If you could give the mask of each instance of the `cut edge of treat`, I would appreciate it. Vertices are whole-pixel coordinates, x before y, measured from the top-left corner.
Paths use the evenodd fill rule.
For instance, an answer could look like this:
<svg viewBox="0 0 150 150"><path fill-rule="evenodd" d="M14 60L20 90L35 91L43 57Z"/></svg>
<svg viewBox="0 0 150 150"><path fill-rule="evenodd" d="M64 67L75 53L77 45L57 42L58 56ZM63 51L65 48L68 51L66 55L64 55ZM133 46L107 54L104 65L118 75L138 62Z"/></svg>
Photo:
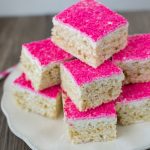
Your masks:
<svg viewBox="0 0 150 150"><path fill-rule="evenodd" d="M66 129L68 130L68 135L70 139L71 142L77 144L85 143L93 141L94 142L110 141L116 138L117 134L116 126L117 122L117 117L116 115L110 116L102 116L94 118L82 119L71 119L66 116L65 111L64 112L64 117L66 125ZM63 105L65 105L65 102L68 97L64 91L62 90ZM95 132L96 129L99 132ZM114 104L114 108L115 110L115 106ZM90 135L87 136L87 134L88 134ZM84 137L85 134L86 136ZM107 135L106 133L107 131Z"/></svg>
<svg viewBox="0 0 150 150"><path fill-rule="evenodd" d="M58 45L68 53L76 57L82 61L86 63L94 68L96 68L101 65L104 61L108 59L114 54L119 52L120 50L125 48L127 44L128 26L124 26L115 30L116 31L112 32L104 37L98 42L93 43L93 42L88 39L88 37L84 36L82 36L82 32L81 34L79 30L75 31L74 30L73 28L73 33L68 27L64 25L59 25L57 28L57 25L54 25L54 27L52 30L52 41ZM65 36L63 35L68 34L73 38L66 38L66 40L64 40ZM77 39L81 41L80 44L74 41ZM62 27L61 31L59 28L61 28ZM109 46L104 46L104 45L108 45ZM81 45L85 44L84 45L84 46ZM60 32L63 31L62 33ZM109 44L104 44L107 43ZM109 47L111 46L112 48Z"/></svg>
<svg viewBox="0 0 150 150"><path fill-rule="evenodd" d="M51 63L46 66L41 66L37 58L33 57L31 53L25 48L23 48L21 55L21 59L20 57L21 63L21 67L22 71L26 73L28 78L30 79L36 91L37 90L42 90L49 87L50 86L52 86L60 84L60 64L64 62L70 61L74 59L74 57L72 57L67 59L61 60L63 61L53 62ZM54 76L55 75L57 76Z"/></svg>
<svg viewBox="0 0 150 150"><path fill-rule="evenodd" d="M45 117L48 117L52 119L56 119L58 118L60 114L62 109L61 92L57 92L59 93L54 97L47 96L43 94L39 93L28 88L22 86L13 82L13 95L16 101L15 101L18 106L28 112L31 112L39 114ZM29 101L30 100L32 101Z"/></svg>
<svg viewBox="0 0 150 150"><path fill-rule="evenodd" d="M114 64L121 68L123 71L125 76L125 80L124 80L123 84L136 83L141 83L148 82L150 81L150 77L148 75L150 71L149 72L150 68L149 66L150 62L150 59L146 59L144 60L132 60L120 61L112 60Z"/></svg>
<svg viewBox="0 0 150 150"><path fill-rule="evenodd" d="M55 26L59 26L63 28L69 30L67 31L74 32L72 33L79 35L77 36L81 36L79 37L86 40L84 41L87 41L91 44L93 48L95 48L99 45L101 44L102 40L109 37L110 35L111 37L111 34L115 33L121 29L124 28L128 30L129 23L127 22L126 24L122 25L115 30L109 33L103 37L103 38L96 41L95 41L91 38L86 35L86 34L81 32L69 25L64 23L59 20L56 19L56 17L53 17L52 21L54 25Z"/></svg>
<svg viewBox="0 0 150 150"><path fill-rule="evenodd" d="M138 100L134 100L129 102L116 102L116 107L118 122L119 124L124 126L137 123L145 121L150 121L150 114L149 116L150 110L150 97L146 98L142 98Z"/></svg>
<svg viewBox="0 0 150 150"><path fill-rule="evenodd" d="M119 85L116 87L119 87L119 90L112 96L110 96L114 98L104 99L106 100L101 100L95 101L94 105L92 102L93 101L82 101L83 97L84 94L81 93L85 92L86 87L90 86L91 85L92 87L92 83L94 83L99 82L104 80L104 78L95 80L94 82L87 83L82 86L78 85L74 79L74 77L72 75L64 65L62 64L60 68L61 72L61 81L62 79L61 87L66 91L67 91L68 96L72 98L73 101L76 105L80 111L85 111L91 108L94 108L104 103L106 103L116 99L117 98L118 98L122 90L121 88L122 82L124 79L124 75L122 71L119 75L114 75L105 78L105 82L110 79L111 80L116 80ZM68 79L69 81L69 82L67 81ZM68 91L69 89L69 93ZM75 89L75 93L74 91Z"/></svg>
<svg viewBox="0 0 150 150"><path fill-rule="evenodd" d="M83 38L86 37L93 47L94 48L96 48L97 44L95 43L99 43L102 39L100 39L96 40L96 41L89 37L87 34L83 33L82 33L75 28L68 24L63 23L61 20L57 19L57 16L63 12L74 6L82 1L87 1L87 2L91 0L79 0L81 1L77 2L65 9L61 12L57 14L57 15L53 17L52 21L54 25L58 25L59 24L65 27L66 27L74 32L79 34L83 36ZM97 3L101 5L107 9L111 11L115 14L116 14L121 17L125 19L123 20L126 20L126 22L118 27L117 29L109 33L102 38L104 38L108 36L110 34L114 32L118 29L123 28L121 27L127 26L127 30L128 29L129 23L127 19L120 14L116 12L115 11L110 9L110 8L106 6L102 3L96 0L92 0L90 1L95 1Z"/></svg>

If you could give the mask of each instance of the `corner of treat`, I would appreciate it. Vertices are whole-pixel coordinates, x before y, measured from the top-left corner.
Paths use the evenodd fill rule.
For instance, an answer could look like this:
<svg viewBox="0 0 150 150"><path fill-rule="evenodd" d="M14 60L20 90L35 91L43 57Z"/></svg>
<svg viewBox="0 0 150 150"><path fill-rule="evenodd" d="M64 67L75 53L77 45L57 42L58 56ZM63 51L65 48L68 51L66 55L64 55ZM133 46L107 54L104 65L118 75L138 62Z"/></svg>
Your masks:
<svg viewBox="0 0 150 150"><path fill-rule="evenodd" d="M52 22L55 26L58 22L56 17L55 15L52 19Z"/></svg>
<svg viewBox="0 0 150 150"><path fill-rule="evenodd" d="M22 53L26 51L28 51L28 49L25 43L24 45L23 43L22 48Z"/></svg>
<svg viewBox="0 0 150 150"><path fill-rule="evenodd" d="M22 49L25 49L26 48L26 44L22 44Z"/></svg>
<svg viewBox="0 0 150 150"><path fill-rule="evenodd" d="M27 44L23 44L22 46L22 50L21 54L23 55L30 56L31 58L31 54L26 45Z"/></svg>

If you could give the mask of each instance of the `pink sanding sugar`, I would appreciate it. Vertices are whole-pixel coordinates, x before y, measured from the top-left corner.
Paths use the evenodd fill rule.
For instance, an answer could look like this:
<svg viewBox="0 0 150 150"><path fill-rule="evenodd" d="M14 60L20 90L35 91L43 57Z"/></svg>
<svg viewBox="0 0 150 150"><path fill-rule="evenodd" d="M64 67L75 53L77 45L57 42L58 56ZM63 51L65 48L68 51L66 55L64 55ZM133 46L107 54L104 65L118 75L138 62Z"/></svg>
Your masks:
<svg viewBox="0 0 150 150"><path fill-rule="evenodd" d="M29 43L23 44L23 48L28 51L31 56L37 60L41 64L39 65L45 66L50 64L51 63L59 62L62 61L73 58L73 56L72 56L68 53L64 51L60 48L54 44L50 38L48 38L43 40L42 40Z"/></svg>
<svg viewBox="0 0 150 150"><path fill-rule="evenodd" d="M57 15L56 15L54 19L59 22L77 30L89 37L95 42L96 42L101 39L105 36L123 26L127 24L128 24L127 20L123 17L115 12L106 7L100 3L95 1L96 0L81 0L81 1L75 4Z"/></svg>
<svg viewBox="0 0 150 150"><path fill-rule="evenodd" d="M150 98L150 82L146 82L148 83L141 83L131 84L123 86L122 90L122 94L118 97L117 101L120 102L125 102L123 103L135 101L140 101L146 98Z"/></svg>
<svg viewBox="0 0 150 150"><path fill-rule="evenodd" d="M39 94L46 96L50 98L56 98L58 94L59 94L61 90L59 85L58 85L51 87L41 91L37 92ZM30 81L26 79L26 77L24 73L14 81L14 84L18 85L24 88L24 89L28 89L34 92L35 92L33 87Z"/></svg>
<svg viewBox="0 0 150 150"><path fill-rule="evenodd" d="M64 103L64 112L67 119L79 120L82 119L92 119L104 117L106 118L107 117L115 117L116 115L115 107L114 102L111 102L106 104L102 104L102 105L97 107L93 109L90 109L84 112L80 112L76 107L75 105L70 98L67 98Z"/></svg>
<svg viewBox="0 0 150 150"><path fill-rule="evenodd" d="M81 85L92 82L93 81L99 79L101 79L113 76L114 75L120 75L122 72L122 70L111 62L110 60L105 61L104 63L97 68L96 69L92 67L91 67L84 63L79 60L75 59L76 60L73 60L69 62L65 62L63 65L72 76L77 84L81 86Z"/></svg>
<svg viewBox="0 0 150 150"><path fill-rule="evenodd" d="M119 62L123 61L138 60L136 61L141 60L150 59L150 34L136 34L138 35L133 35L128 37L128 44L126 48L122 50L118 53L113 56L113 61Z"/></svg>

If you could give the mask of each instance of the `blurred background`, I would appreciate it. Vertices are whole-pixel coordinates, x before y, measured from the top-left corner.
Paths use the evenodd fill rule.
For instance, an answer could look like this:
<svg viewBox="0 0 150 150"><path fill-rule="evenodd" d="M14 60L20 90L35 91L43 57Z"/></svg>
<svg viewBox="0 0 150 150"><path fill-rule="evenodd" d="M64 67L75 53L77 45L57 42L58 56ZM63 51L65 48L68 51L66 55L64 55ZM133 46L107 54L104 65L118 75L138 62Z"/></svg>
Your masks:
<svg viewBox="0 0 150 150"><path fill-rule="evenodd" d="M78 1L76 0L0 0L0 16L17 16L40 15L52 13L55 13L63 9L76 2ZM150 8L150 0L99 0L111 8L115 10L122 11L138 11L149 10Z"/></svg>

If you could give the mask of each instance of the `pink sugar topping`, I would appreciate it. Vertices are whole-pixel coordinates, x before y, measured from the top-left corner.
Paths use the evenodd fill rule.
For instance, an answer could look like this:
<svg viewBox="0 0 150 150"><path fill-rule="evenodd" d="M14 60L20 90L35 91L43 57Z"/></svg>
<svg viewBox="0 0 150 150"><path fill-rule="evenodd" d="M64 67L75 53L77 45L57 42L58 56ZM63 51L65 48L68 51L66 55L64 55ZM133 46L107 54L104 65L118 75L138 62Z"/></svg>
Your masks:
<svg viewBox="0 0 150 150"><path fill-rule="evenodd" d="M51 87L41 91L37 92L37 93L48 97L51 98L56 98L58 94L59 94L61 90L59 85L58 85ZM22 74L21 76L17 78L14 82L14 84L18 85L26 89L32 90L31 91L35 92L37 91L34 91L34 89L30 81L26 79L25 74Z"/></svg>
<svg viewBox="0 0 150 150"><path fill-rule="evenodd" d="M39 61L40 65L45 66L50 64L51 63L55 62L64 61L64 60L72 58L74 56L72 56L68 53L67 53L53 43L50 38L45 39L40 41L37 41L25 44L23 44L23 46L33 57Z"/></svg>
<svg viewBox="0 0 150 150"><path fill-rule="evenodd" d="M75 4L62 12L55 16L55 20L58 20L59 22L69 26L79 31L89 37L95 42L124 25L125 25L128 23L126 19L120 15L115 12L114 12L106 7L100 3L95 1L96 0L81 0L81 1Z"/></svg>
<svg viewBox="0 0 150 150"><path fill-rule="evenodd" d="M79 60L75 59L76 60L73 60L69 62L65 62L63 65L67 70L68 71L69 71L74 79L78 85L82 85L86 83L89 83L95 80L105 78L110 77L114 75L120 75L122 72L122 70L116 66L109 60L106 61L101 65L97 68L96 69L91 67L84 63Z"/></svg>
<svg viewBox="0 0 150 150"><path fill-rule="evenodd" d="M128 40L128 44L126 48L122 50L118 53L113 56L113 60L116 61L124 61L137 60L137 61L139 60L150 59L150 34L136 34L138 35L129 36Z"/></svg>
<svg viewBox="0 0 150 150"><path fill-rule="evenodd" d="M117 100L117 101L122 102L126 102L139 101L145 98L150 98L150 82L146 82L148 83L141 83L131 84L123 86L122 91L123 91L122 93Z"/></svg>
<svg viewBox="0 0 150 150"><path fill-rule="evenodd" d="M67 98L65 101L64 107L64 111L66 118L75 120L82 119L91 119L105 117L115 117L116 115L115 106L113 102L107 103L108 104L103 104L100 106L93 109L90 109L84 112L80 112L76 107L74 103L69 99L71 98Z"/></svg>

